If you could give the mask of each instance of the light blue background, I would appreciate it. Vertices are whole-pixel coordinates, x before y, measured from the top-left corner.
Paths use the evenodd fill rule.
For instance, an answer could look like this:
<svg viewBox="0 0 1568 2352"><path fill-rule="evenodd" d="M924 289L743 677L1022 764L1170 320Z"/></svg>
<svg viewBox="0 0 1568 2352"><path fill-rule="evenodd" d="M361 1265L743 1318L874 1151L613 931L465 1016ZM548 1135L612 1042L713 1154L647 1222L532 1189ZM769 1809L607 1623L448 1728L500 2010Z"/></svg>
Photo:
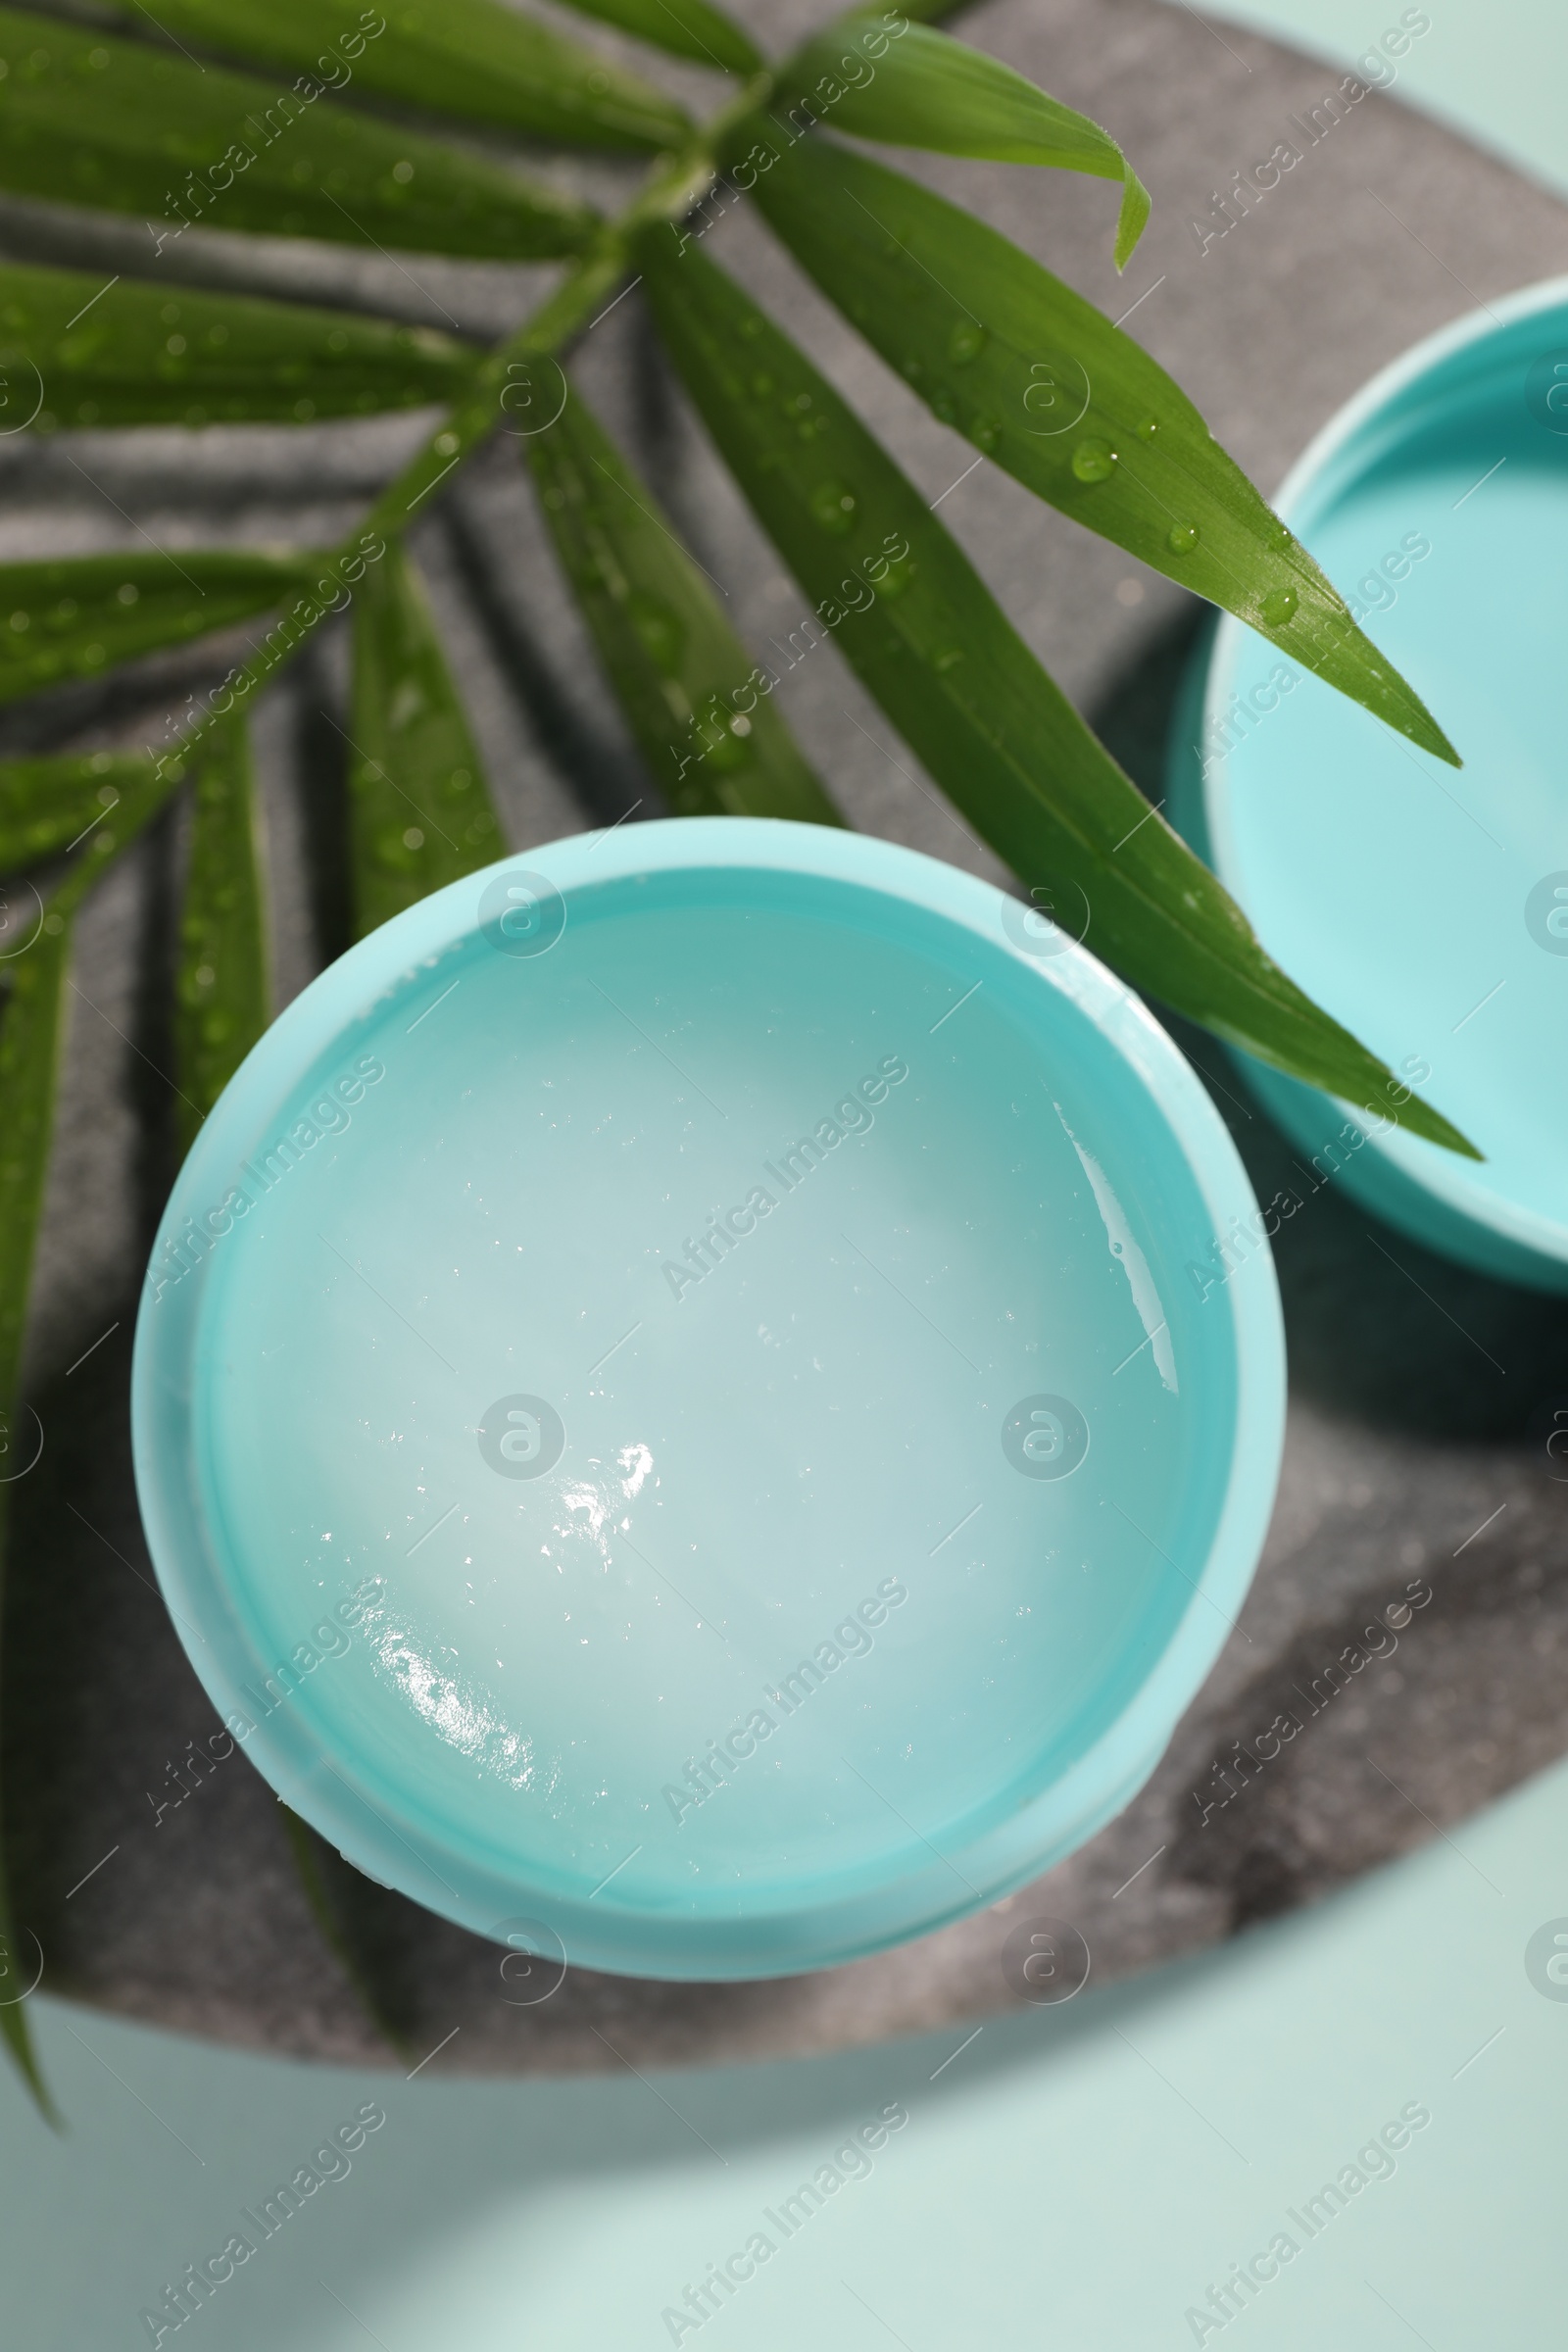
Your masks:
<svg viewBox="0 0 1568 2352"><path fill-rule="evenodd" d="M911 2352L976 2347L1177 2347L1197 2340L1185 2310L1284 2228L1302 2249L1231 2327L1253 2352L1396 2352L1421 2337L1435 2352L1561 2345L1568 2289L1568 2008L1532 1988L1522 1955L1536 1927L1568 1912L1568 1767L1557 1768L1447 1839L1298 1919L1157 1976L983 2027L811 2062L560 2082L468 2083L307 2068L221 2052L39 2002L40 2049L73 2128L62 2141L34 2122L9 2074L3 2082L5 2340L34 2352L93 2352L149 2340L137 2314L165 2278L220 2248L237 2222L367 2098L383 2103L388 2123L180 2332L213 2352L655 2352L671 2341L661 2311L746 2238L858 2126L899 2100L909 2122L696 2334L706 2352L856 2352L900 2341ZM1287 2219L1410 2101L1430 2109L1431 2124L1311 2241Z"/></svg>
<svg viewBox="0 0 1568 2352"><path fill-rule="evenodd" d="M137 2316L167 2278L220 2248L241 2207L267 2194L367 2097L383 2101L389 2122L179 2335L214 2352L636 2352L670 2342L660 2313L885 2102L903 2100L910 2122L696 2337L710 2352L860 2348L1158 2347L1195 2341L1183 2314L1410 2100L1428 2105L1433 2123L1222 2333L1260 2352L1558 2345L1568 2301L1568 2003L1547 2002L1526 1981L1523 1947L1540 1923L1568 1913L1568 1767L1560 1767L1417 1858L1289 1923L1136 1984L990 2024L956 2057L963 2033L811 2063L580 2082L478 2083L366 2076L241 2057L36 2000L40 2051L72 2128L58 2140L36 2119L9 2072L0 2072L0 2296L5 2341L37 2352L100 2352L149 2341ZM1568 171L1560 0L1433 0L1433 30L1404 61L1399 89L1564 188ZM1225 14L1348 61L1400 13L1363 0L1265 0Z"/></svg>
<svg viewBox="0 0 1568 2352"><path fill-rule="evenodd" d="M1428 111L1559 191L1568 192L1568 50L1561 0L1430 0L1431 27L1397 63L1396 92L1404 101ZM1344 67L1375 45L1386 28L1397 27L1407 0L1224 0L1224 5L1199 9L1205 20L1246 24Z"/></svg>

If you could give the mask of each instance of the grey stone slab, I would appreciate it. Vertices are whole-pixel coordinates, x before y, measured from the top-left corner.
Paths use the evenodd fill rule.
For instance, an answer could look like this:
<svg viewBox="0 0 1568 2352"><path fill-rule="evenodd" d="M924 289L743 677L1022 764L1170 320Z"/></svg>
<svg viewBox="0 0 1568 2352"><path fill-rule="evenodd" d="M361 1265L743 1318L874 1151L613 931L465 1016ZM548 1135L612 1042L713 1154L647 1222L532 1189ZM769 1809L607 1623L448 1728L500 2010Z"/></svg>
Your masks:
<svg viewBox="0 0 1568 2352"><path fill-rule="evenodd" d="M1544 1447L1553 1409L1568 1400L1568 1330L1561 1306L1459 1272L1378 1228L1331 1186L1310 1198L1277 1242L1294 1375L1285 1473L1263 1564L1239 1625L1148 1789L1081 1853L1007 1903L902 1949L820 1975L748 1986L662 1985L576 1973L541 2007L513 2006L493 1947L345 1875L344 1916L409 2036L455 2070L571 2070L826 2049L949 2023L959 2038L1005 2003L1002 1939L1037 1915L1076 1923L1102 1976L1128 1972L1236 1933L1440 1833L1463 1847L1465 1816L1567 1748L1568 1494ZM52 1988L122 2013L256 2046L347 2061L379 2046L297 1890L271 1793L236 1753L177 1802L173 1769L216 1726L152 1583L131 1486L124 1398L139 1268L172 1166L165 999L180 836L171 819L126 863L86 913L30 1354L31 1392L48 1435L39 1468L17 1486L4 1666L4 1793L22 1915L41 1940ZM1154 221L1123 283L1108 263L1114 193L1097 182L922 158L910 167L980 209L1135 331L1203 407L1217 434L1267 487L1337 403L1406 344L1480 301L1566 266L1568 214L1556 200L1379 93L1312 140L1294 131L1338 80L1321 65L1152 0L996 0L969 18L970 34L1115 130L1154 193ZM514 846L657 807L555 570L514 445L498 439L447 496L418 540ZM0 441L0 556L136 544L330 536L363 502L417 427L399 419L328 429ZM1041 656L1152 794L1195 606L980 466L942 510ZM342 639L312 648L258 716L280 1003L345 944L340 739L346 673ZM787 638L803 608L673 388L633 295L587 340L581 377L723 585L752 639ZM536 300L542 274L293 247L192 233L169 259L171 275L375 307L493 335ZM781 685L787 712L857 824L995 874L826 642ZM973 457L869 356L748 218L721 221L713 245L824 362L933 499ZM158 741L187 694L234 654L179 652L0 714L0 748ZM0 244L17 255L145 269L139 229L14 203L0 208ZM1184 1031L1264 1194L1293 1181L1288 1151L1209 1044ZM1305 151L1275 192L1205 249L1190 224L1232 174L1290 135ZM751 12L777 46L824 11L795 6ZM625 175L567 161L552 168L612 195Z"/></svg>

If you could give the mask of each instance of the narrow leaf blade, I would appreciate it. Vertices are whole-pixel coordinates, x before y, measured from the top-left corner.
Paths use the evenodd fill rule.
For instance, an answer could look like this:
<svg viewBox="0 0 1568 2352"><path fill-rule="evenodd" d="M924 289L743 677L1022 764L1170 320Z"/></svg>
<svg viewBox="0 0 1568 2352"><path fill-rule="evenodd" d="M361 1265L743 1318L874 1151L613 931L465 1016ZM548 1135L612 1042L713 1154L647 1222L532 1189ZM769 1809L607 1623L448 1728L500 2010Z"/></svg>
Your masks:
<svg viewBox="0 0 1568 2352"><path fill-rule="evenodd" d="M74 919L83 900L157 814L185 776L184 762L174 760L159 774L151 761L123 762L120 800L71 861L62 880L39 909L29 942L7 957L4 1013L0 1021L0 1410L9 1411L17 1393L34 1245L43 1202L60 1039L60 993L69 959Z"/></svg>
<svg viewBox="0 0 1568 2352"><path fill-rule="evenodd" d="M294 1810L280 1800L280 1813L299 1883L320 1934L343 1972L370 2023L406 2065L415 2055L412 2045L393 2018L369 1971L365 1967L339 1910L331 1882L353 1867Z"/></svg>
<svg viewBox="0 0 1568 2352"><path fill-rule="evenodd" d="M707 0L565 0L565 4L587 15L612 24L642 40L668 53L747 76L764 70L765 60L742 28Z"/></svg>
<svg viewBox="0 0 1568 2352"><path fill-rule="evenodd" d="M14 2064L23 2077L44 2120L58 2130L62 2121L39 2064L26 2015L24 1996L11 1996L0 2010L0 2031ZM20 1979L31 1956L22 1936L17 1932L4 1859L0 1856L0 1962L4 1967L6 1981ZM3 1588L10 1497L0 1489L0 1588Z"/></svg>
<svg viewBox="0 0 1568 2352"><path fill-rule="evenodd" d="M268 1025L270 1010L264 899L249 731L242 717L230 717L209 731L195 758L195 787L190 798L190 847L174 989L174 1067L176 1071L176 1121L182 1151L189 1151L208 1112ZM396 2050L409 2055L346 1938L328 1890L329 1847L284 1803L281 1814L292 1859L313 1916L371 2022Z"/></svg>
<svg viewBox="0 0 1568 2352"><path fill-rule="evenodd" d="M1122 183L1124 193L1115 243L1116 268L1124 268L1148 220L1151 200L1116 141L1100 124L1052 97L1003 63L929 26L907 24L896 31L896 12L858 12L818 33L790 63L785 103L801 98L831 118L834 130L889 144L1078 172Z"/></svg>
<svg viewBox="0 0 1568 2352"><path fill-rule="evenodd" d="M306 420L355 416L458 400L469 382L478 359L473 349L429 328L396 325L323 308L160 286L122 276L106 287L102 275L0 263L0 365L15 406L35 398L34 428Z"/></svg>
<svg viewBox="0 0 1568 2352"><path fill-rule="evenodd" d="M747 496L848 662L949 796L1025 883L1081 891L1089 911L1087 944L1138 986L1281 1068L1349 1100L1394 1108L1394 1082L1379 1061L1302 994L1265 955L1234 901L1136 790L1035 661L937 517L821 374L693 244L681 248L666 232L645 235L640 250L649 296L690 393ZM1412 1098L1399 1114L1411 1128L1462 1152L1471 1149L1446 1119ZM765 372L777 397L755 398L740 370ZM872 593L850 599L852 576Z"/></svg>
<svg viewBox="0 0 1568 2352"><path fill-rule="evenodd" d="M243 61L298 71L336 90L349 87L456 119L494 123L550 140L613 150L649 151L678 145L691 128L681 110L654 85L533 18L490 0L427 0L419 7L400 6L393 17L347 0L170 0L155 20L171 33ZM122 0L118 14L135 24L139 11Z"/></svg>
<svg viewBox="0 0 1568 2352"><path fill-rule="evenodd" d="M362 247L388 247L506 259L545 258L580 250L597 218L586 208L483 158L450 149L417 132L334 103L317 74L302 72L291 89L197 63L143 41L129 41L10 8L0 8L0 189L134 215L146 221L152 259L189 224L322 239Z"/></svg>
<svg viewBox="0 0 1568 2352"><path fill-rule="evenodd" d="M181 551L177 558L148 549L129 554L0 565L0 705L74 677L96 676L141 654L199 637L270 608L307 587L317 567L317 558L243 551Z"/></svg>
<svg viewBox="0 0 1568 2352"><path fill-rule="evenodd" d="M560 557L581 606L612 687L656 781L677 811L777 816L831 824L843 821L769 699L776 679L766 665L755 664L723 615L708 580L678 541L648 489L597 422L574 384L559 420L527 443L529 461Z"/></svg>
<svg viewBox="0 0 1568 2352"><path fill-rule="evenodd" d="M181 916L174 995L173 1032L177 1085L175 1111L182 1152L187 1151L222 1089L268 1025L270 1010L264 899L248 727L234 716L208 730L195 757L191 839Z"/></svg>
<svg viewBox="0 0 1568 2352"><path fill-rule="evenodd" d="M128 783L120 808L77 856L39 918L28 943L7 959L7 988L0 1022L0 1438L8 1446L20 1441L22 1359L32 1270L49 1164L64 1028L63 1008L74 915L83 898L163 805L179 777L176 764L160 780L145 762L138 779ZM0 2008L0 2034L46 2118L58 2121L39 2069L22 2001L10 1999ZM23 1970L26 1958L12 1910L4 1857L0 1854L0 1961L8 1977ZM5 1572L10 1488L0 1484L0 1588Z"/></svg>
<svg viewBox="0 0 1568 2352"><path fill-rule="evenodd" d="M356 931L359 938L440 887L496 859L504 846L476 749L442 652L421 579L406 551L394 543L383 562L368 572L355 606L353 721L350 743L350 825Z"/></svg>
<svg viewBox="0 0 1568 2352"><path fill-rule="evenodd" d="M145 780L151 768L147 760L99 754L0 762L0 874L13 874L74 847L80 838L97 826L117 805L123 791Z"/></svg>
<svg viewBox="0 0 1568 2352"><path fill-rule="evenodd" d="M52 908L53 928L39 927L27 949L15 958L0 1021L0 1417L8 1443L16 1444L15 1423L27 1298L48 1164L61 1042L63 994L71 941L69 920Z"/></svg>
<svg viewBox="0 0 1568 2352"><path fill-rule="evenodd" d="M0 1436L9 1453L31 1442L26 1417L21 1409L19 1379L26 1301L49 1160L61 1041L64 987L70 943L69 929L64 924L54 935L40 935L16 963L0 1020ZM53 2124L59 2121L36 2058L24 2000L11 1998L0 2010L0 2031L41 2112ZM4 1854L0 1854L0 1959L7 1969L2 1990L31 1980L33 1955L15 1920ZM3 1588L12 1490L0 1485L0 1592Z"/></svg>
<svg viewBox="0 0 1568 2352"><path fill-rule="evenodd" d="M756 180L756 196L771 225L808 273L937 415L1047 502L1166 575L1249 622L1288 657L1350 697L1422 749L1458 765L1457 755L1411 688L1353 623L1341 596L1209 432L1198 411L1160 367L1093 307L994 230L907 178L818 137L784 148L782 133L770 126L778 161Z"/></svg>
<svg viewBox="0 0 1568 2352"><path fill-rule="evenodd" d="M123 761L119 801L72 860L57 888L39 907L29 940L6 957L4 1012L0 1022L0 1411L9 1412L16 1399L35 1239L43 1202L60 1040L60 996L69 959L74 917L85 897L161 809L184 776L183 762L175 760L159 775L151 761Z"/></svg>

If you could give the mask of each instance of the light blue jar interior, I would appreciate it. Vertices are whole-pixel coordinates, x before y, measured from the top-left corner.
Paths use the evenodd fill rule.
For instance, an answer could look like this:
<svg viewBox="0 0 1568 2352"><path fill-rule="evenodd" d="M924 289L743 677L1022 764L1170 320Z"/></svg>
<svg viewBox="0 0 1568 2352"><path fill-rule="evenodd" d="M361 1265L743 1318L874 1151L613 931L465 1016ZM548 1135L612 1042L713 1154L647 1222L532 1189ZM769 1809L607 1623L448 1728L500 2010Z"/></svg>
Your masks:
<svg viewBox="0 0 1568 2352"><path fill-rule="evenodd" d="M293 1004L235 1077L181 1174L150 1268L134 1375L137 1475L155 1560L198 1672L274 1785L366 1869L474 1929L624 1972L724 1979L828 1964L992 1900L1090 1833L1145 1778L1232 1623L1261 1543L1277 1468L1284 1384L1273 1271L1258 1245L1228 1287L1190 1272L1254 1204L1223 1128L1164 1034L1100 965L989 887L892 846L806 827L690 820L554 845L440 894L358 946Z"/></svg>
<svg viewBox="0 0 1568 2352"><path fill-rule="evenodd" d="M1194 677L1172 743L1172 814L1242 903L1267 948L1294 979L1459 1126L1487 1156L1480 1166L1399 1132L1380 1136L1343 1107L1249 1060L1248 1075L1308 1159L1307 1179L1340 1182L1418 1239L1477 1268L1543 1287L1568 1290L1568 1090L1560 1083L1568 1011L1568 280L1503 300L1414 350L1344 410L1301 459L1276 503L1372 636L1426 701L1466 763L1458 772L1415 749L1241 624L1222 621Z"/></svg>

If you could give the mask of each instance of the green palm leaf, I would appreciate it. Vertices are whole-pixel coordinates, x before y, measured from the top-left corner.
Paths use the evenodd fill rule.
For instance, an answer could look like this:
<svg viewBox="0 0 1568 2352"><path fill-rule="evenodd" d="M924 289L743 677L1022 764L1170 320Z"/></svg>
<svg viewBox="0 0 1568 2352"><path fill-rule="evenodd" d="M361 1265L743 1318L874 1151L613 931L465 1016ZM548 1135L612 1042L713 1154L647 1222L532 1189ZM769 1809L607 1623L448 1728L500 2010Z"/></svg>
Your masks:
<svg viewBox="0 0 1568 2352"><path fill-rule="evenodd" d="M125 792L139 784L150 774L151 762L145 759L120 757L103 752L87 756L16 760L0 763L0 874L12 874L74 847L79 838L104 820Z"/></svg>
<svg viewBox="0 0 1568 2352"><path fill-rule="evenodd" d="M302 74L291 90L47 18L0 7L0 189L135 215L148 222L149 263L169 240L194 223L348 243L511 259L556 256L579 249L593 230L587 209L494 164L334 103L319 80Z"/></svg>
<svg viewBox="0 0 1568 2352"><path fill-rule="evenodd" d="M123 791L110 816L75 856L55 892L39 904L28 943L11 953L4 967L8 983L0 1028L0 1414L9 1419L15 1404L33 1250L41 1209L52 1121L60 1026L60 1000L74 916L83 899L159 811L182 778L183 768L176 760L159 777L150 762L125 763Z"/></svg>
<svg viewBox="0 0 1568 2352"><path fill-rule="evenodd" d="M493 861L505 849L473 741L442 652L421 579L400 545L368 573L355 607L353 722L350 739L350 823L356 936L362 936L430 892Z"/></svg>
<svg viewBox="0 0 1568 2352"><path fill-rule="evenodd" d="M139 550L130 554L0 565L0 704L73 677L98 675L132 657L202 635L271 608L309 586L318 568L317 558L232 551L183 551L177 556Z"/></svg>
<svg viewBox="0 0 1568 2352"><path fill-rule="evenodd" d="M1417 696L1352 621L1341 596L1208 431L1198 411L1157 364L1088 303L994 230L904 176L820 138L790 147L757 182L756 197L776 232L819 285L937 415L1049 503L1161 572L1248 621L1287 656L1362 705L1421 748L1458 765L1457 756Z"/></svg>
<svg viewBox="0 0 1568 2352"><path fill-rule="evenodd" d="M96 31L73 0L64 16L0 5L0 189L147 221L148 269L188 224L502 260L570 258L540 308L489 352L341 313L0 264L4 428L337 417L436 401L448 414L332 552L156 551L0 567L0 703L286 608L216 694L194 697L172 753L0 762L0 872L69 860L52 901L13 885L6 930L31 929L0 968L0 1445L14 1442L26 1298L45 1188L73 919L81 898L190 771L198 774L177 956L174 1017L186 1140L268 1015L264 908L243 710L331 613L355 609L348 813L356 923L361 932L497 855L501 835L418 576L402 544L436 491L495 427L515 375L595 327L641 264L656 317L722 454L814 607L791 639L830 637L975 830L1135 983L1286 1071L1356 1102L1396 1109L1389 1073L1277 969L1224 891L1145 803L1022 643L947 531L829 383L697 249L679 223L722 171L750 180L783 243L940 417L1063 513L1257 626L1285 653L1444 759L1447 741L1162 370L1068 287L932 193L814 131L815 117L858 138L1087 172L1121 183L1118 264L1136 241L1148 200L1110 135L992 61L919 27L958 12L953 0L845 18L769 75L750 38L710 0L566 0L655 47L755 78L700 130L672 98L503 0L399 0L396 18L341 0L95 0L133 39ZM526 451L563 564L646 762L676 807L839 821L701 566L579 398ZM653 167L613 221L486 157L402 126L405 111L587 147L647 151ZM288 1824L312 1904L376 2015L320 1841ZM0 1982L0 2032L46 2110L24 2009ZM1441 1113L1411 1098L1400 1113L1412 1131L1469 1152ZM0 1973L20 1959L0 1868Z"/></svg>
<svg viewBox="0 0 1568 2352"><path fill-rule="evenodd" d="M1263 953L1240 909L1110 759L1019 639L957 546L896 466L811 364L696 246L681 253L664 230L643 238L646 287L683 377L720 451L842 654L956 805L1027 885L1068 886L1073 931L1081 892L1089 945L1138 986L1264 1058L1354 1102L1391 1101L1389 1072L1305 997ZM1401 1115L1412 1128L1463 1152L1471 1149L1444 1117L1412 1099Z"/></svg>
<svg viewBox="0 0 1568 2352"><path fill-rule="evenodd" d="M752 74L764 69L765 61L748 35L724 14L704 0L566 0L566 4L582 13L611 24L666 52L741 74Z"/></svg>
<svg viewBox="0 0 1568 2352"><path fill-rule="evenodd" d="M353 1891L365 1884L351 1864L281 1798L278 1806L297 1876L316 1925L372 2025L407 2066L415 2051L392 2013L375 1976L360 1953L346 1913Z"/></svg>
<svg viewBox="0 0 1568 2352"><path fill-rule="evenodd" d="M31 1457L34 1424L20 1403L18 1385L26 1298L47 1175L59 1065L65 976L70 947L70 927L63 919L53 934L39 936L20 959L10 982L0 1033L0 1442L8 1480ZM36 1961L31 1942L21 1933L12 1908L8 1875L0 1858L0 2029L45 2118L59 2123L34 2053L22 1988L31 1981ZM12 1488L0 1483L0 1589L3 1592Z"/></svg>
<svg viewBox="0 0 1568 2352"><path fill-rule="evenodd" d="M1150 198L1117 143L1095 122L1053 98L1004 64L944 34L914 24L893 33L876 12L858 12L817 35L794 60L783 103L805 97L841 131L885 143L1078 172L1123 183L1114 253L1117 270L1125 267L1149 219Z"/></svg>
<svg viewBox="0 0 1568 2352"><path fill-rule="evenodd" d="M936 24L950 21L966 13L976 4L976 0L907 0L907 4L894 12L917 23Z"/></svg>
<svg viewBox="0 0 1568 2352"><path fill-rule="evenodd" d="M269 1024L270 1009L264 904L248 729L238 716L212 728L196 756L190 845L181 917L174 993L173 1033L178 1083L174 1113L182 1151L186 1151L231 1075Z"/></svg>
<svg viewBox="0 0 1568 2352"><path fill-rule="evenodd" d="M75 914L84 897L164 804L179 778L175 767L157 779L149 763L142 763L138 778L130 779L111 821L94 833L48 903L39 903L30 937L8 960L9 981L0 1021L0 1442L8 1450L31 1444L20 1396L22 1352L36 1238L42 1215L63 1037L63 1002ZM0 1859L0 2030L44 2114L54 2121L53 2109L38 2070L24 2006L9 1994L11 1977L28 1974L28 1953L12 1914L7 1877ZM3 1583L11 1487L0 1483L0 1589Z"/></svg>
<svg viewBox="0 0 1568 2352"><path fill-rule="evenodd" d="M175 1114L181 1149L187 1151L222 1089L268 1025L270 1013L264 898L248 726L236 716L210 731L197 758L174 994ZM312 1913L367 2011L401 2055L405 2048L346 1937L327 1889L330 1868L348 1869L286 1804L281 1809L292 1860Z"/></svg>
<svg viewBox="0 0 1568 2352"><path fill-rule="evenodd" d="M429 328L394 325L318 307L169 288L122 276L106 289L101 275L0 263L0 366L15 407L36 390L36 428L308 419L363 415L459 398L478 361L472 349Z"/></svg>
<svg viewBox="0 0 1568 2352"><path fill-rule="evenodd" d="M605 433L573 385L560 419L526 444L532 469L561 560L584 612L613 689L654 777L676 811L778 816L827 823L842 821L769 698L776 681L768 664L755 664L721 612L707 577L681 545L648 490Z"/></svg>
<svg viewBox="0 0 1568 2352"><path fill-rule="evenodd" d="M436 113L494 123L548 139L602 148L645 151L679 145L691 127L682 110L656 87L534 19L493 0L424 0L420 6L399 5L392 17L347 0L169 0L153 20L168 31L240 60L289 69ZM146 15L122 0L118 13L141 29Z"/></svg>

